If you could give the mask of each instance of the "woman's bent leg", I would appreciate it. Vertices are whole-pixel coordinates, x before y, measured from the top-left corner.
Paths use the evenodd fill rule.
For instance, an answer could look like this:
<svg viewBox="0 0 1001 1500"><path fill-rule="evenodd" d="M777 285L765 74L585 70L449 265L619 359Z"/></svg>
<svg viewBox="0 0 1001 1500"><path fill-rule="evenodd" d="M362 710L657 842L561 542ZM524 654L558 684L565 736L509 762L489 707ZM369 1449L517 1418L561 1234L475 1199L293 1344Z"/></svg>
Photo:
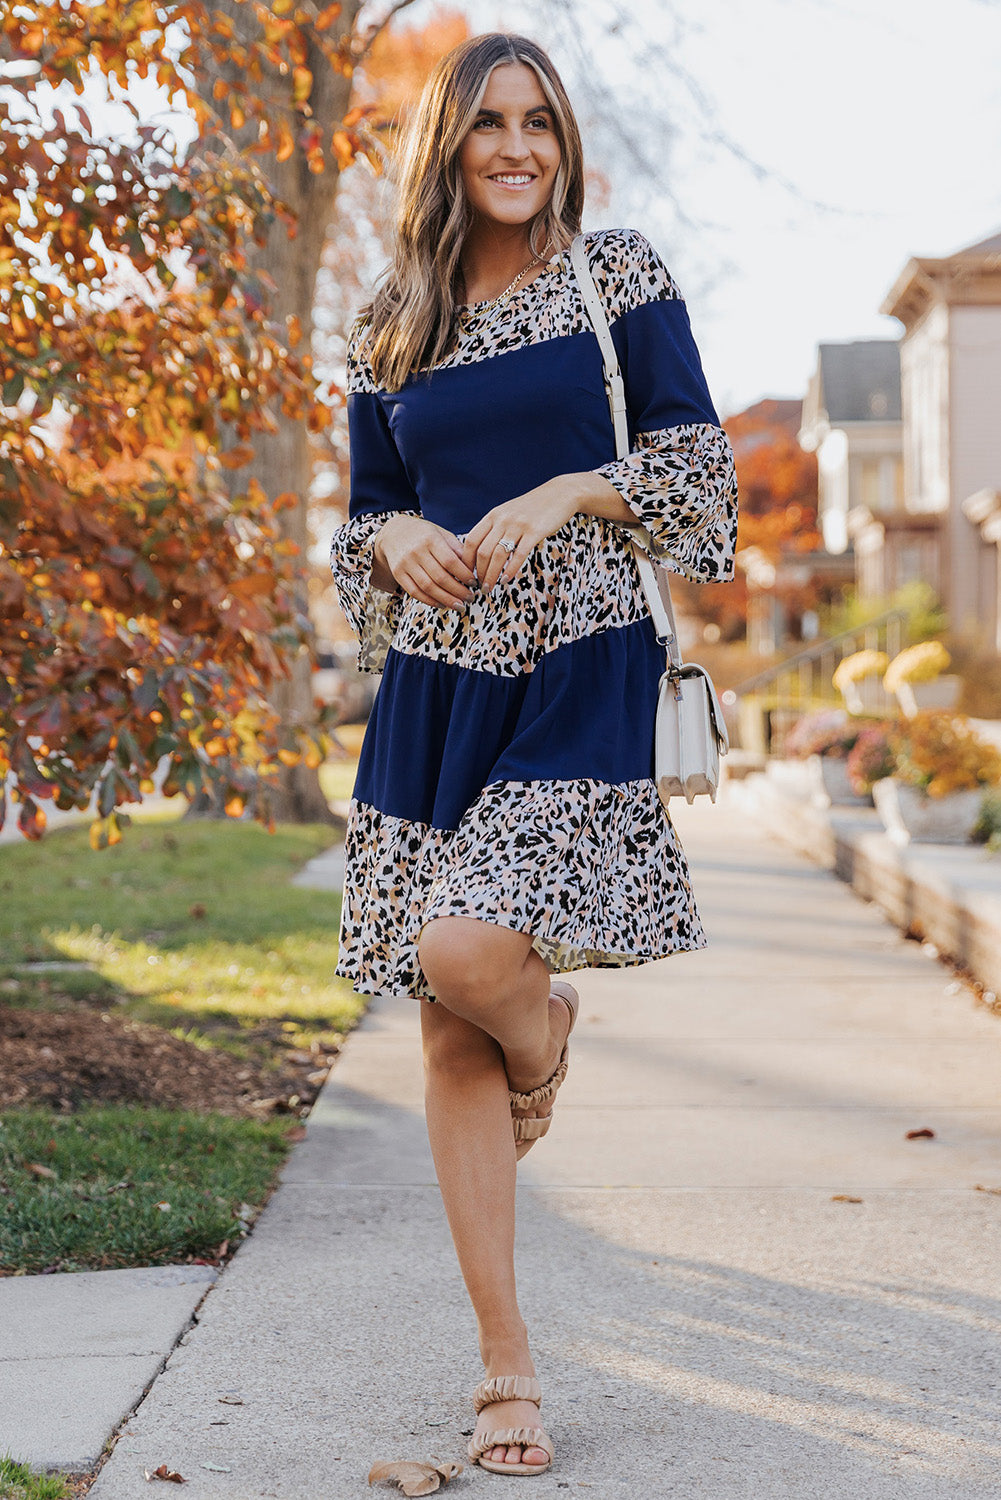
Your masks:
<svg viewBox="0 0 1001 1500"><path fill-rule="evenodd" d="M535 1373L515 1288L514 1253L516 1163L503 1052L497 1041L480 1027L436 1003L421 1002L428 1132L442 1196L460 1266L478 1323L480 1350L487 1376ZM537 1425L539 1412L532 1403L508 1402L487 1408L478 1421L482 1429ZM547 1455L539 1449L495 1448L489 1456L498 1462L545 1463Z"/></svg>

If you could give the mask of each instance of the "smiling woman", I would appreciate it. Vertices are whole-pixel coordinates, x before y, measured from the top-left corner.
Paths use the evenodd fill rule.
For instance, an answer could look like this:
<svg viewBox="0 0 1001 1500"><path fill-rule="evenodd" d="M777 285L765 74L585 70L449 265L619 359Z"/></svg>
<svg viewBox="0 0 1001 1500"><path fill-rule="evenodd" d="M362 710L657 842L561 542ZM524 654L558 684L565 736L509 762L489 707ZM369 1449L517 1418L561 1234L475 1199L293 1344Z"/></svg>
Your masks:
<svg viewBox="0 0 1001 1500"><path fill-rule="evenodd" d="M402 169L394 262L353 335L349 358L351 517L333 539L332 563L343 607L360 635L360 666L384 672L362 747L348 830L339 971L364 992L406 994L420 1001L429 1136L456 1250L477 1317L486 1377L473 1397L478 1416L470 1458L498 1474L539 1474L552 1463L553 1444L538 1423L540 1388L514 1289L515 1164L548 1130L578 1006L576 990L553 976L585 967L635 965L705 943L683 854L652 780L654 714L663 658L641 583L633 542L656 560L706 580L731 576L736 502L731 453L708 394L680 293L658 256L640 235L624 229L582 236L622 368L633 452L618 459L599 349L567 251L580 232L584 175L579 133L564 88L544 51L522 36L490 35L468 41L441 62L416 111Z"/></svg>

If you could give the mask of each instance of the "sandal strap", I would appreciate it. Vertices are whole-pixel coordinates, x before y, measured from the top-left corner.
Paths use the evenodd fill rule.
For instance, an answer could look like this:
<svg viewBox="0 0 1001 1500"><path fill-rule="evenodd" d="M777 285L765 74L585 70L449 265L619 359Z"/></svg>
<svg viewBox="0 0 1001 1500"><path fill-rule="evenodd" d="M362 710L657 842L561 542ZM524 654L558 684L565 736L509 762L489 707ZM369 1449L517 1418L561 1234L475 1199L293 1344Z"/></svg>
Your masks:
<svg viewBox="0 0 1001 1500"><path fill-rule="evenodd" d="M523 1448L540 1448L548 1454L551 1463L555 1457L554 1447L547 1433L540 1426L492 1430L470 1440L468 1454L471 1461L475 1463L481 1456L497 1446L519 1446Z"/></svg>
<svg viewBox="0 0 1001 1500"><path fill-rule="evenodd" d="M548 1131L553 1117L551 1113L542 1116L514 1117L514 1139L516 1143L527 1141L534 1141L543 1137Z"/></svg>
<svg viewBox="0 0 1001 1500"><path fill-rule="evenodd" d="M526 1400L541 1406L542 1393L540 1384L536 1378L517 1375L487 1378L477 1386L473 1396L474 1407L477 1415L488 1405L514 1400Z"/></svg>
<svg viewBox="0 0 1001 1500"><path fill-rule="evenodd" d="M569 1046L565 1045L558 1065L548 1080L526 1093L509 1090L509 1100L511 1109L528 1109L537 1107L553 1098L566 1077L569 1063Z"/></svg>

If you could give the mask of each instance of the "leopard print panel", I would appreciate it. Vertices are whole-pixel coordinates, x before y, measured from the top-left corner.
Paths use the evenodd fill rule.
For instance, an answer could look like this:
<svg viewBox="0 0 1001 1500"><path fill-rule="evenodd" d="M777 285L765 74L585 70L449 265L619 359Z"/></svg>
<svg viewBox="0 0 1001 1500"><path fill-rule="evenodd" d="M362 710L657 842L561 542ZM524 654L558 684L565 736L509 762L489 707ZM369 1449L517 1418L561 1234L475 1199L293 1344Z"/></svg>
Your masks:
<svg viewBox="0 0 1001 1500"><path fill-rule="evenodd" d="M538 544L515 579L498 583L490 594L477 594L466 607L445 609L423 603L403 593L391 595L369 587L370 544L388 516L385 512L359 518L336 535L333 563L342 608L359 637L359 665L362 670L382 671L388 648L502 676L515 676L532 670L540 658L565 643L637 621L649 613L625 529L595 517L580 515Z"/></svg>
<svg viewBox="0 0 1001 1500"><path fill-rule="evenodd" d="M364 803L352 802L345 846L347 875L343 895L338 972L360 993L435 998L418 960L417 942L424 923L438 917L465 916L533 935L533 945L554 974L589 967L623 967L706 946L692 892L687 861L651 780L614 785L583 779L570 781L502 782L486 787L455 831L444 831L385 814Z"/></svg>
<svg viewBox="0 0 1001 1500"><path fill-rule="evenodd" d="M570 262L568 251L557 253L537 277L505 301L501 319L491 303L472 304L460 314L455 349L434 368L455 368L548 340L574 335L591 328ZM680 291L655 250L638 231L617 229L588 233L584 238L594 281L611 323L634 307L650 301L681 299ZM348 351L348 393L378 391L378 386L364 356L364 327L359 320L352 331Z"/></svg>

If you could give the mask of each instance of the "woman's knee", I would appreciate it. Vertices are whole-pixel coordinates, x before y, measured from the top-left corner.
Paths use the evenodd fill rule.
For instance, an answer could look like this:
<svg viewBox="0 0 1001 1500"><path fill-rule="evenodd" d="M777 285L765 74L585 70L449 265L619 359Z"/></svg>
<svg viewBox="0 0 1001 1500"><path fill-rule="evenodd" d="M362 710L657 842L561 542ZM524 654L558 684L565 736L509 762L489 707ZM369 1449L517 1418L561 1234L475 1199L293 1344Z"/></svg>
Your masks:
<svg viewBox="0 0 1001 1500"><path fill-rule="evenodd" d="M468 918L438 918L426 923L419 940L418 953L421 966L437 999L447 1007L465 1016L488 1011L502 1001L511 984L512 976L504 962L503 941L499 942L493 933L479 931L486 925Z"/></svg>

